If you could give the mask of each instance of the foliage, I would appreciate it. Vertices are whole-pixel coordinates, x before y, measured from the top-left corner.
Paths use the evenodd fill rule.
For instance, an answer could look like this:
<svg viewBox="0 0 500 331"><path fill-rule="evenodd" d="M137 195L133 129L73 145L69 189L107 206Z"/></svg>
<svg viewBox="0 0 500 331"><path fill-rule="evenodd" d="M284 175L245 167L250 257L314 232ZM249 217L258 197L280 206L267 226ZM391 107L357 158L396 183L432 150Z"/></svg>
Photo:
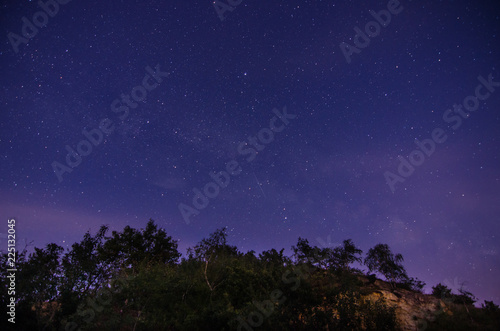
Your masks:
<svg viewBox="0 0 500 331"><path fill-rule="evenodd" d="M28 262L24 263L16 278L24 280L18 288L20 295L17 297L27 306L35 307L35 315L38 325L46 326L50 325L56 316L57 306L52 304L57 298L60 282L62 270L60 264L60 258L63 251L62 247L52 243L47 245L45 249L34 248L35 252L29 255Z"/></svg>
<svg viewBox="0 0 500 331"><path fill-rule="evenodd" d="M494 303L493 301L489 301L485 300L484 303L483 305L482 303L482 308L486 310L486 311L491 313L495 313L499 312L499 306L495 304Z"/></svg>
<svg viewBox="0 0 500 331"><path fill-rule="evenodd" d="M457 303L461 303L465 305L473 305L477 300L474 295L470 292L460 287L459 292L461 294L455 295L455 302Z"/></svg>
<svg viewBox="0 0 500 331"><path fill-rule="evenodd" d="M352 239L344 240L342 245L334 248L320 248L316 246L311 246L307 239L299 237L296 246L292 246L293 255L296 263L308 263L316 267L323 269L327 268L335 270L346 271L350 269L350 264L357 262L361 263L362 261L361 257L362 251L354 245Z"/></svg>
<svg viewBox="0 0 500 331"><path fill-rule="evenodd" d="M300 237L299 236L298 241L296 246L292 246L293 255L296 263L306 263L321 268L326 268L329 258L331 254L331 249L327 248L322 249L316 246L310 246L308 240Z"/></svg>
<svg viewBox="0 0 500 331"><path fill-rule="evenodd" d="M24 251L18 255L17 314L20 329L35 330L253 330L260 328L264 330L398 330L394 307L389 307L384 300L367 301L368 288L364 287L359 270L350 268L352 263L361 262L361 252L349 238L340 247L322 248L310 245L307 239L299 238L296 246L292 247L293 259L284 254L284 249L271 249L256 255L254 251L243 253L229 244L226 228L218 229L189 249L185 258L177 251L177 243L150 219L144 229L134 229L127 226L121 232L113 231L110 237L106 235L108 228L104 225L93 235L89 232L85 233L82 240L74 244L65 253L62 247L52 244L42 249L36 248L30 256ZM387 245L378 245L369 252L365 261L371 269L380 272L393 281L398 280L397 286L419 291L423 286L423 282L407 277L398 254L394 256ZM470 309L465 303L473 296L466 290L454 295L439 283L434 289L433 294L448 293L460 303L459 307ZM486 301L483 315L473 310L474 319L484 318L489 322L498 315L498 306ZM2 270L1 287L7 289L6 272ZM1 254L0 260L6 263L7 255ZM438 317L435 324L440 326L441 321Z"/></svg>
<svg viewBox="0 0 500 331"><path fill-rule="evenodd" d="M412 291L414 292L423 293L422 291L426 284L422 281L416 278L410 277L409 277L396 284L397 287Z"/></svg>
<svg viewBox="0 0 500 331"><path fill-rule="evenodd" d="M349 269L349 265L355 262L362 263L361 253L362 255L362 250L356 247L351 239L346 239L348 240L344 240L342 246L335 247L331 252L331 255L329 261L329 267L344 270L344 271Z"/></svg>
<svg viewBox="0 0 500 331"><path fill-rule="evenodd" d="M454 294L451 289L446 286L440 283L432 288L432 295L438 298L451 302L459 304L469 305L473 305L476 300L475 296L471 293L462 288L459 289L459 294Z"/></svg>
<svg viewBox="0 0 500 331"><path fill-rule="evenodd" d="M403 256L399 254L394 255L387 244L378 244L369 250L366 257L364 261L370 272L374 271L378 272L383 275L386 279L394 284L399 281L406 281L408 278L405 268L402 264L403 260Z"/></svg>
<svg viewBox="0 0 500 331"><path fill-rule="evenodd" d="M74 243L71 250L64 255L62 262L62 267L64 271L64 281L63 290L69 292L78 293L79 299L98 290L100 286L109 278L109 273L111 272L103 262L99 252L103 247L107 230L107 226L102 226L94 237L88 231L84 236L83 240L79 243Z"/></svg>
<svg viewBox="0 0 500 331"><path fill-rule="evenodd" d="M500 312L491 312L487 310L461 304L450 304L451 312L438 314L434 320L428 323L427 331L467 331L471 330L492 331L496 331L500 329Z"/></svg>
<svg viewBox="0 0 500 331"><path fill-rule="evenodd" d="M177 242L170 237L163 229L159 229L152 219L147 224L145 229L139 230L126 226L122 232L113 231L111 237L107 237L105 244L100 247L100 254L106 263L113 266L115 271L124 268L134 270L141 263L146 260L152 262L173 264L177 262L181 255L177 250Z"/></svg>
<svg viewBox="0 0 500 331"><path fill-rule="evenodd" d="M452 290L450 289L446 286L440 283L433 287L432 288L432 295L438 298L442 299L446 298L450 298L452 295Z"/></svg>

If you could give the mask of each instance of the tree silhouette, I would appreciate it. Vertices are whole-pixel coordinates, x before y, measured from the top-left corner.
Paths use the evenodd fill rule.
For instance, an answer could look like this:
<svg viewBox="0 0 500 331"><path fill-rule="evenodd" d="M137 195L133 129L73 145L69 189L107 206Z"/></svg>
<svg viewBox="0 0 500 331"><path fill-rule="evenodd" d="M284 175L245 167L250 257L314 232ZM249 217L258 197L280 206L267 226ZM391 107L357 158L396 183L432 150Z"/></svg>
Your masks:
<svg viewBox="0 0 500 331"><path fill-rule="evenodd" d="M263 251L263 252L259 254L259 258L263 263L268 264L274 267L282 267L286 265L291 263L290 259L286 256L282 253L284 253L284 249L281 249L278 253L275 248L272 249L267 251Z"/></svg>
<svg viewBox="0 0 500 331"><path fill-rule="evenodd" d="M438 285L432 287L432 295L436 297L441 299L450 298L452 295L452 290L450 289L446 286L440 283L436 284Z"/></svg>
<svg viewBox="0 0 500 331"><path fill-rule="evenodd" d="M113 266L116 271L122 269L129 269L133 272L141 262L153 262L173 264L178 262L180 254L177 250L177 241L173 240L163 229L159 229L151 218L145 228L139 230L126 226L122 232L113 231L111 237L107 237L105 244L100 248L100 253L105 261Z"/></svg>
<svg viewBox="0 0 500 331"><path fill-rule="evenodd" d="M299 238L296 246L292 246L294 259L284 255L284 250L271 249L256 255L254 251L243 253L235 246L228 245L226 228L218 229L189 249L188 256L180 260L176 242L151 220L143 229L124 228L121 232L115 231L108 237L107 226L103 226L93 235L88 232L66 252L56 244L50 244L42 249L37 248L28 256L25 250L18 255L16 285L16 328L24 330L247 330L253 329L272 330L292 329L297 330L327 329L358 330L397 330L394 308L389 307L382 299L376 302L365 301L367 292L358 274L349 265L360 261L362 252L349 238L336 248L321 248L310 245L307 239ZM380 244L370 249L364 261L369 270L380 273L399 287L419 290L423 283L406 275L401 254L394 255L387 245ZM464 324L467 329L488 329L476 323L486 318L491 326L498 313L496 306L488 301L482 317L472 305L475 299L471 293L461 289L459 294L454 294L443 285L439 284L433 288L433 295L448 296L468 313ZM10 285L7 272L2 269L0 283L6 293ZM4 252L0 257L0 261L6 265L8 257ZM9 326L1 321L0 328L7 330ZM0 295L0 303L7 304L5 297Z"/></svg>
<svg viewBox="0 0 500 331"><path fill-rule="evenodd" d="M493 303L495 302L491 301L484 300L484 303L480 306L488 312L491 313L496 313L500 311L499 306Z"/></svg>
<svg viewBox="0 0 500 331"><path fill-rule="evenodd" d="M21 294L20 299L27 305L34 308L38 325L43 326L47 326L53 321L58 307L56 300L58 296L62 274L62 269L60 265L60 260L63 248L53 243L47 245L45 249L34 248L35 252L29 255L29 261L24 264L18 278L23 280L22 284L18 289Z"/></svg>
<svg viewBox="0 0 500 331"><path fill-rule="evenodd" d="M293 255L297 263L304 263L318 267L322 268L326 268L328 265L328 261L331 255L331 248L320 248L316 246L311 246L307 239L299 237L296 246L292 246Z"/></svg>
<svg viewBox="0 0 500 331"><path fill-rule="evenodd" d="M105 241L105 235L108 229L107 225L101 227L94 237L89 232L85 233L83 240L81 242L73 244L70 251L65 254L62 260L62 266L64 270L64 279L63 291L68 291L76 294L79 300L88 295L95 293L111 276L111 271L104 262L100 253Z"/></svg>
<svg viewBox="0 0 500 331"><path fill-rule="evenodd" d="M357 248L353 243L352 239L344 240L342 245L334 248L331 253L330 261L330 267L331 267L345 271L349 269L349 265L355 262L362 263L361 253L362 255L362 250Z"/></svg>
<svg viewBox="0 0 500 331"><path fill-rule="evenodd" d="M223 271L225 269L224 262L226 260L239 255L238 249L234 246L227 245L227 239L226 228L221 228L210 234L209 238L202 239L194 248L188 251L189 256L194 259L203 263L203 273L206 283L211 291L214 291L225 279ZM209 271L209 266L211 267Z"/></svg>
<svg viewBox="0 0 500 331"><path fill-rule="evenodd" d="M364 263L368 268L370 272L374 271L378 272L384 276L387 280L391 282L394 286L396 282L400 281L404 281L408 279L408 277L405 269L401 262L403 262L403 256L399 254L394 255L387 244L378 244L369 250L365 259Z"/></svg>

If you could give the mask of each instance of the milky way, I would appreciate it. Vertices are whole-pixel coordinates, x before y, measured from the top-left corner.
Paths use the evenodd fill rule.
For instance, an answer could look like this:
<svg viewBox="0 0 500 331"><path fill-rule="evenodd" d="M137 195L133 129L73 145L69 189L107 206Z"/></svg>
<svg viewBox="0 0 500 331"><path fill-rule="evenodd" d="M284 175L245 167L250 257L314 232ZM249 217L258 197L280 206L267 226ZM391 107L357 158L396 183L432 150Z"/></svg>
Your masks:
<svg viewBox="0 0 500 331"><path fill-rule="evenodd" d="M317 246L334 246L349 238L365 252L378 243L387 243L394 252L403 254L409 275L427 282L426 292L439 282L456 289L463 286L482 300L500 301L500 143L499 139L500 115L500 7L497 1L347 1L140 1L126 0L92 1L1 1L1 5L0 146L0 249L6 250L7 218L15 218L19 249L30 242L37 248L53 242L68 248L88 231L95 233L102 223L117 231L128 225L141 229L151 217L179 242L181 253L219 227L228 227L229 241L243 251L286 248L288 254L300 235Z"/></svg>

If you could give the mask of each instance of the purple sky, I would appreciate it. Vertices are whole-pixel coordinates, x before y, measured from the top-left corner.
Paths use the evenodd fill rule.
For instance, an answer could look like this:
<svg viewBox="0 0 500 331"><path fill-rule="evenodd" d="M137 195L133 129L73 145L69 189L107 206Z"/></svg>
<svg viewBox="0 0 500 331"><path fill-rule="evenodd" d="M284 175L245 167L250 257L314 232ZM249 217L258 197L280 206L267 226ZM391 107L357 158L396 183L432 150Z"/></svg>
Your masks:
<svg viewBox="0 0 500 331"><path fill-rule="evenodd" d="M7 218L15 218L19 246L24 247L24 239L39 248L51 242L67 247L106 223L114 231L128 225L142 229L151 217L176 240L182 253L217 228L228 226L229 241L243 251L287 248L288 254L300 235L319 247L323 242L334 246L349 238L365 252L378 243L387 243L394 252L403 254L409 275L427 282L426 290L441 282L456 290L462 285L481 300L500 302L500 140L500 88L496 82L480 88L477 100L478 76L500 83L500 21L498 1L400 1L400 10L365 47L345 58L341 43L355 47L356 26L364 31L366 23L376 20L369 12L388 9L388 1L277 1L270 3L243 2L220 18L210 1L174 2L115 0L105 2L72 2L59 6L58 12L27 42L13 46L8 33L22 35L23 15L31 20L40 9L34 1L0 2L0 27L4 37L0 47L1 72L0 79L0 220L0 249L6 250ZM383 176L388 171L398 176L399 156L408 157L418 147L413 141L430 139L437 127L447 136L404 181L395 183L393 192ZM232 160L241 168L205 207L196 209L192 201L196 191L212 181L209 172L225 171ZM81 132L97 130L105 117L113 124L113 132L93 135L96 144L80 145L81 163L71 169L66 160L66 145L78 153L78 143L88 138ZM182 203L198 213L187 225L179 209ZM62 173L60 182L53 168L54 161L72 171ZM290 119L281 120L272 109L282 113L285 106ZM457 109L469 95L470 103ZM260 151L250 161L251 149ZM164 74L151 75L155 67Z"/></svg>

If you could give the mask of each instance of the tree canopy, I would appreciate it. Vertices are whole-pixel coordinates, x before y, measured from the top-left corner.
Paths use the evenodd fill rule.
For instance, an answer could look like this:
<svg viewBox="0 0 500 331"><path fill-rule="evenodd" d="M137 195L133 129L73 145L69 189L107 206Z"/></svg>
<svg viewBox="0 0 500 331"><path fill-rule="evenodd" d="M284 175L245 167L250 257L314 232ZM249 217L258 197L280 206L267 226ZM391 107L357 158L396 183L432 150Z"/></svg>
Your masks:
<svg viewBox="0 0 500 331"><path fill-rule="evenodd" d="M364 262L368 268L369 272L373 271L378 272L384 276L388 280L394 283L407 280L408 276L404 267L402 264L403 260L403 256L400 254L393 254L391 250L387 244L378 244L372 248L368 252Z"/></svg>
<svg viewBox="0 0 500 331"><path fill-rule="evenodd" d="M16 312L21 329L38 330L101 330L105 329L126 330L220 330L287 329L304 330L329 328L343 330L397 330L394 310L383 301L369 302L362 299L360 270L353 268L353 264L365 265L369 272L378 272L398 287L419 291L425 284L407 276L401 255L392 253L388 245L379 244L370 249L363 261L362 252L349 238L336 247L320 247L311 245L307 239L299 237L296 244L292 246L293 257L286 257L284 248L263 251L257 255L254 251L240 252L236 246L230 245L226 228L217 229L188 250L187 255L182 257L175 240L151 219L142 230L127 226L121 231L114 231L108 236L108 226L101 226L95 234L85 233L82 240L65 249L53 243L43 248L34 248L30 255L26 249L17 254L18 281L16 291ZM433 295L453 296L456 303L471 305L474 301L472 294L464 290L454 295L445 286L438 284L433 289ZM1 269L1 285L5 292L8 287L7 272ZM496 315L495 304L487 303L487 310ZM4 264L7 260L7 253L2 253L0 259ZM1 297L1 303L7 305L6 297Z"/></svg>

